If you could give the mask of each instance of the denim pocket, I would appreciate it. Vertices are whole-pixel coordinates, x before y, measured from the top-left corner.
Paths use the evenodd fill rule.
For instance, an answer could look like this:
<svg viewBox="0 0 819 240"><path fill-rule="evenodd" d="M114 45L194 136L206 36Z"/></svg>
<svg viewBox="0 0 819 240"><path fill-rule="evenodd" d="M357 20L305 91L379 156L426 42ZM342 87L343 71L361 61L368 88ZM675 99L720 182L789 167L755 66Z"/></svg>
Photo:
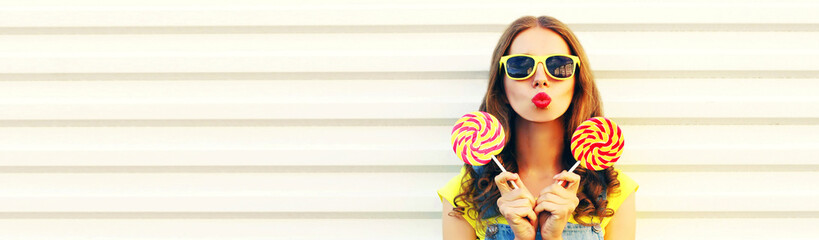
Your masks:
<svg viewBox="0 0 819 240"><path fill-rule="evenodd" d="M590 240L603 240L604 238L601 229L599 225L593 226L586 226L578 224L571 223L567 223L567 224L562 233L562 237L565 239Z"/></svg>

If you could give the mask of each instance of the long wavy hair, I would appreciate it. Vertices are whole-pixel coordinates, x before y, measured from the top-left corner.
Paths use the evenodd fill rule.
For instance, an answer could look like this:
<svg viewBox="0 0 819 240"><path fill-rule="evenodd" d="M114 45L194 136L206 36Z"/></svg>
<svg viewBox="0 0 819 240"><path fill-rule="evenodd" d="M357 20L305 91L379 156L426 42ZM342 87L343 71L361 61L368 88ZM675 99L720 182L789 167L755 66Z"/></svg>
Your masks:
<svg viewBox="0 0 819 240"><path fill-rule="evenodd" d="M584 120L592 117L603 116L602 105L586 53L575 35L565 24L554 18L547 16L524 16L512 22L502 35L494 51L491 61L488 88L479 110L495 115L505 128L507 145L498 157L506 169L513 172L518 172L516 155L514 118L519 117L508 102L504 87L504 70L500 68L499 61L502 56L506 55L513 40L520 32L533 27L540 27L553 31L561 36L569 46L571 53L581 59L575 77L575 86L571 103L564 115L559 118L565 120L564 147L561 156L562 168L568 170L576 161L571 154L569 142L574 131ZM499 216L497 201L501 195L493 179L502 171L494 164L484 165L480 173L465 164L468 173L461 179L461 187L465 190L455 197L455 207L450 214L466 215L479 223L479 231L483 231L484 219ZM586 226L593 226L596 221L588 222L580 218L588 216L603 218L613 216L614 210L606 207L608 202L603 196L604 191L611 193L618 191L619 183L613 167L600 171L592 171L577 167L575 173L581 176L580 187L577 196L580 201L573 214L574 219L579 223ZM468 210L458 202L473 206Z"/></svg>

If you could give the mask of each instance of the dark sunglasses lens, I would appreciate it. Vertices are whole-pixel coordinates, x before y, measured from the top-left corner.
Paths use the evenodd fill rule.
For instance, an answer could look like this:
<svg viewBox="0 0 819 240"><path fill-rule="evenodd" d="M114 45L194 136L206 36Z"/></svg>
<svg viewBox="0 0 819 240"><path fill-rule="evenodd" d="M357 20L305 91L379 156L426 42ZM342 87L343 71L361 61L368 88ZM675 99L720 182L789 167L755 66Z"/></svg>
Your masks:
<svg viewBox="0 0 819 240"><path fill-rule="evenodd" d="M506 63L506 67L507 73L510 77L515 78L524 78L528 76L534 69L535 62L533 58L525 56L516 56L508 59Z"/></svg>
<svg viewBox="0 0 819 240"><path fill-rule="evenodd" d="M574 68L575 64L571 58L564 56L553 56L546 59L545 63L548 70L554 77L559 78L567 78L572 76L574 72Z"/></svg>

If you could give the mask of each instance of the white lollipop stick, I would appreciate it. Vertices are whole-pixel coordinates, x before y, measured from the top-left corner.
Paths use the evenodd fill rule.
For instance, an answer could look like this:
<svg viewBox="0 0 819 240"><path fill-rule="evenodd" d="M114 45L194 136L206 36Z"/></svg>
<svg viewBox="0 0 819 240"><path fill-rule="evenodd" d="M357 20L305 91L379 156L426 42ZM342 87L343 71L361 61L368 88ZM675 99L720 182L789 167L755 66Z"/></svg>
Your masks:
<svg viewBox="0 0 819 240"><path fill-rule="evenodd" d="M503 172L507 172L507 171L497 159L495 156L492 156L492 158L494 161L499 167ZM516 189L519 187L513 181L509 181L515 190Z"/></svg>
<svg viewBox="0 0 819 240"><path fill-rule="evenodd" d="M569 172L572 172L579 166L580 162L581 161L577 161L573 166L573 167L569 168L571 169L567 171ZM558 181L558 183L561 187L562 186L564 182L565 181L562 180Z"/></svg>

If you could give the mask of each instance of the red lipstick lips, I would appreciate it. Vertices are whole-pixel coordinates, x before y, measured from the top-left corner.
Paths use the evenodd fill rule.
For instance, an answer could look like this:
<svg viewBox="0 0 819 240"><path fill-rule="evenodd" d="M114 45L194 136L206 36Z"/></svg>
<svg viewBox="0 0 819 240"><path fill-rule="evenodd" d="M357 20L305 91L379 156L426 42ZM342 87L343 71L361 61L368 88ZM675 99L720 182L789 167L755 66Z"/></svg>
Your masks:
<svg viewBox="0 0 819 240"><path fill-rule="evenodd" d="M539 108L545 108L550 104L551 100L550 96L544 92L540 92L532 98L532 102Z"/></svg>

